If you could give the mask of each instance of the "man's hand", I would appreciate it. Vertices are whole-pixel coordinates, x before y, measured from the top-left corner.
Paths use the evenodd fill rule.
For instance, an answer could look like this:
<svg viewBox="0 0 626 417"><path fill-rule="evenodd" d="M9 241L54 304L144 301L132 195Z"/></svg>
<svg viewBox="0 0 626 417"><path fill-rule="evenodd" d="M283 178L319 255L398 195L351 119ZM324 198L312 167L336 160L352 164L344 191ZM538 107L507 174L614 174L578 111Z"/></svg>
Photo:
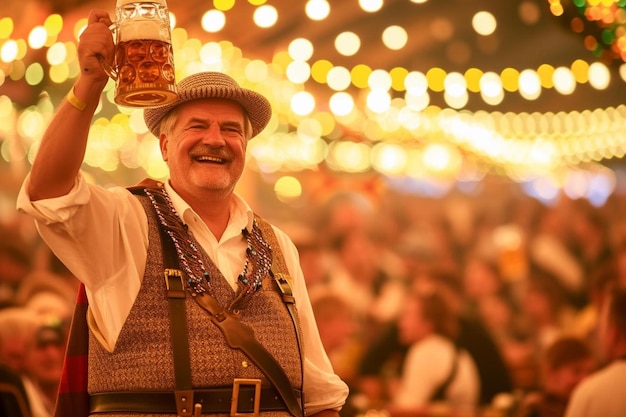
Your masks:
<svg viewBox="0 0 626 417"><path fill-rule="evenodd" d="M115 46L111 29L112 22L108 12L101 10L92 10L89 15L88 20L88 25L80 36L80 40L78 46L78 57L81 69L81 77L89 79L94 82L107 84L108 76L98 60L102 59L109 63L113 62Z"/></svg>

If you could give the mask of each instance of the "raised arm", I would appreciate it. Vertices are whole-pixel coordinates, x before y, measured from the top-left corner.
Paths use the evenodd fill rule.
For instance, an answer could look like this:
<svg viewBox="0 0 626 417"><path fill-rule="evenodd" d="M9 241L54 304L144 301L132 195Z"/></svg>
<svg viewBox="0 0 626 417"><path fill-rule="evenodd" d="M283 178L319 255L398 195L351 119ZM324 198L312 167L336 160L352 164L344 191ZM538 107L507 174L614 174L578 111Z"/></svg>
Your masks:
<svg viewBox="0 0 626 417"><path fill-rule="evenodd" d="M78 56L81 72L72 90L76 98L74 106L66 98L58 108L42 139L38 152L32 167L28 192L32 201L66 195L71 189L83 161L91 122L102 92L108 80L108 76L102 69L98 60L99 55L111 62L114 52L114 44L109 27L112 23L108 13L101 10L91 10L87 27L80 37L78 48Z"/></svg>

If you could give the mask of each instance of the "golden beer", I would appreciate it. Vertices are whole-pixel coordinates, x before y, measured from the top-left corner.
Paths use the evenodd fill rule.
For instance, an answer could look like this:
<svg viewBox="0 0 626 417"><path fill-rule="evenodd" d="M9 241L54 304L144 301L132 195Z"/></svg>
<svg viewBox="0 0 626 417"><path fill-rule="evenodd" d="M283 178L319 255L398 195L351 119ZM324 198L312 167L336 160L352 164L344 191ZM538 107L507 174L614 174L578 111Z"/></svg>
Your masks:
<svg viewBox="0 0 626 417"><path fill-rule="evenodd" d="M165 104L171 97L176 97L174 66L171 44L160 40L148 39L140 39L136 40L118 42L115 58L115 66L118 70L116 102L123 105L140 106Z"/></svg>
<svg viewBox="0 0 626 417"><path fill-rule="evenodd" d="M135 107L149 107L162 105L175 101L177 97L175 80L174 61L171 40L169 14L165 0L117 0L116 13L116 22L110 27L114 34L116 46L114 60L112 65L102 58L100 62L105 72L116 81L115 102L120 105Z"/></svg>

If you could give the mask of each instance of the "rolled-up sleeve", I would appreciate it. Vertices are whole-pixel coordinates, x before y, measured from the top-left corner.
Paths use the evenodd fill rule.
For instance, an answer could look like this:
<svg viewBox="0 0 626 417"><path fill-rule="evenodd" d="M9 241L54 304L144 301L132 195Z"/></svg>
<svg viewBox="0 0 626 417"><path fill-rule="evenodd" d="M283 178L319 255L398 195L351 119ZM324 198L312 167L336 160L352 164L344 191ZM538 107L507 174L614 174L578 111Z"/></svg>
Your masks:
<svg viewBox="0 0 626 417"><path fill-rule="evenodd" d="M33 217L41 237L56 254L88 289L94 291L124 271L127 280L132 277L138 280L142 277L145 264L147 242L147 218L141 205L123 186L106 189L88 184L79 173L74 186L68 194L54 198L32 201L28 193L29 175L25 180L17 200L17 210ZM134 271L128 271L129 264Z"/></svg>
<svg viewBox="0 0 626 417"><path fill-rule="evenodd" d="M33 217L41 238L76 277L85 284L92 314L99 327L95 331L100 334L107 349L113 346L138 291L144 272L148 242L147 233L147 219L140 202L121 186L106 189L88 184L80 173L73 187L68 194L54 198L32 201L28 193L29 175L25 180L17 198L17 210Z"/></svg>
<svg viewBox="0 0 626 417"><path fill-rule="evenodd" d="M78 176L72 189L68 194L54 198L32 201L27 191L30 180L30 174L28 174L18 195L17 202L17 209L21 212L33 217L38 224L49 226L55 223L65 223L75 214L79 207L85 205L89 200L90 191L88 186L83 180L81 175Z"/></svg>

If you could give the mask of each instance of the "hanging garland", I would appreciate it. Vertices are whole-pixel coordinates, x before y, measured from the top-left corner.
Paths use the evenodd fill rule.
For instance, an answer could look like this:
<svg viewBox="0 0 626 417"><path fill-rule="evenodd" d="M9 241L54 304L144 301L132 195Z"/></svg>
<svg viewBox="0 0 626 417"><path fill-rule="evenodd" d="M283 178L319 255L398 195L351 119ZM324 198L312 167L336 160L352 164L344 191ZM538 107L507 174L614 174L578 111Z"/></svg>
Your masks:
<svg viewBox="0 0 626 417"><path fill-rule="evenodd" d="M573 31L583 36L585 48L598 58L606 62L626 62L626 0L548 0L553 15L567 19L570 27Z"/></svg>

